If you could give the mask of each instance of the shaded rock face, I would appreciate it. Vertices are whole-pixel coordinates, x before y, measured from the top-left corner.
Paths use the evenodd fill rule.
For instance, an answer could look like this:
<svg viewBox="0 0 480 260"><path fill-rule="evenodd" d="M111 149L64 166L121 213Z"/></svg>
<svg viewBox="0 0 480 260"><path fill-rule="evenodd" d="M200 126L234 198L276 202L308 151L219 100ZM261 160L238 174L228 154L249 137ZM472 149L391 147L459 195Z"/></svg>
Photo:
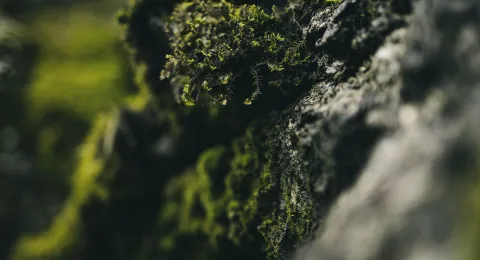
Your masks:
<svg viewBox="0 0 480 260"><path fill-rule="evenodd" d="M215 224L228 230L237 230L238 226L243 227L243 232L215 235L213 240L221 244L216 249L199 238L212 236L206 231L187 232L175 229L175 221L155 224L158 231L145 238L146 244L155 244L151 240L159 239L172 233L177 243L172 252L159 250L156 254L166 258L190 258L199 247L210 249L195 255L200 258L240 257L246 254L251 258L260 259L266 258L281 259L292 253L322 225L321 221L330 204L343 190L351 185L364 165L375 142L385 133L397 128L396 111L399 103L400 75L399 59L403 54L405 29L410 2L398 3L391 1L363 1L347 0L340 4L325 5L322 1L305 3L292 1L290 6L294 21L301 27L305 38L307 50L312 57L310 83L306 92L290 98L289 104L265 111L265 106L252 106L258 111L237 126L255 135L248 147L260 153L254 161L240 166L247 177L241 177L236 167L206 172L212 183L225 182L232 176L240 177L241 189L235 191L234 201L239 209L232 210L227 206L208 213L210 202L201 201L186 205L174 198L183 197L188 193L177 192L174 197L163 196L160 205L172 203L178 207L192 208L191 216L187 216L191 222L210 223L209 216L215 215ZM231 141L239 137L238 129L221 143L212 135L202 135L202 140L211 145L203 148L207 153L212 144L224 145L228 151ZM186 127L191 118L179 116L179 125L183 129L177 140L194 140L195 132ZM162 181L167 189L171 183L191 175L178 169L179 174L164 175ZM128 37L137 54L153 51L138 46L133 27L129 27ZM191 160L167 160L162 166L179 168L196 163ZM249 108L245 107L240 110L225 110L224 117L214 119L221 122L230 116L241 118ZM207 133L212 131L205 124L197 121L195 130ZM214 133L230 131L231 125L223 124L216 128ZM145 1L139 4L130 18L125 18L126 23L149 2ZM227 155L223 157L227 165L240 159ZM149 65L151 57L138 57L139 61ZM118 151L125 160L130 157L128 150ZM165 90L165 86L151 84L154 93L158 89ZM183 142L184 146L175 149L179 152L194 144ZM209 193L218 194L217 186L211 186ZM152 169L144 169L144 174L156 171ZM158 68L158 60L149 67ZM198 189L193 187L184 187L185 191ZM150 10L154 10L155 3L151 2ZM158 215L166 211L161 206ZM204 164L199 160L195 168ZM158 166L159 157L146 160L156 160ZM192 248L188 252L179 248ZM369 111L377 111L371 117ZM241 241L239 246L232 241Z"/></svg>
<svg viewBox="0 0 480 260"><path fill-rule="evenodd" d="M391 122L394 131L379 142L357 182L335 202L324 224L324 229L320 236L301 250L294 259L356 259L466 259L466 251L475 250L471 241L465 241L461 236L465 210L459 185L470 181L473 175L478 174L479 120L479 92L478 85L480 44L478 18L479 2L466 0L450 1L419 1L416 5L413 20L407 31L406 41L402 46L395 67L401 67L401 82L391 95L397 104L389 109L395 114L388 113L388 109L368 113L367 118L384 118L383 122ZM374 61L388 52L387 45L378 51ZM459 239L468 245L462 251L457 247ZM397 99L400 92L403 99Z"/></svg>
<svg viewBox="0 0 480 260"><path fill-rule="evenodd" d="M131 186L133 177L142 179L138 188L148 183L137 203L154 204L148 214L167 220L155 221L153 217L144 218L139 230L132 231L121 228L116 239L130 245L123 253L133 257L138 254L167 259L221 259L228 258L281 259L292 253L321 227L324 214L336 197L353 183L363 167L373 146L382 135L398 127L396 113L399 104L400 74L399 60L404 51L404 39L409 3L399 3L392 1L367 1L347 0L339 4L326 5L322 0L305 3L292 1L289 7L305 38L307 51L312 57L311 71L306 93L295 93L283 107L254 106L237 109L221 108L224 114L212 120L207 117L196 118L183 112L182 107L165 108L165 102L159 113L177 113L177 124L181 131L172 137L172 150L178 153L173 161L170 156L140 155L148 149L139 145L132 149L125 145L129 138L125 131L119 130L114 149L122 161L121 170L117 170L109 187L112 194ZM161 52L166 49L164 44L156 47L139 44L145 35L137 35L136 31L143 23L127 24L136 18L143 20L155 19L156 2L142 1L132 11L132 15L121 20L128 25L127 39L135 51L137 62L147 64L146 80L153 93L159 94L159 99L172 98L164 82L149 81L158 70L160 60L140 54ZM153 134L133 134L134 139L141 139L143 144L156 143L159 132L168 131L165 127L160 130L146 124L135 123L139 117L155 123L154 116L145 111L139 114L128 114L123 115L126 128L137 129L137 133L157 133ZM85 204L85 212L90 212L84 222L95 223L95 218L109 219L115 216L99 203ZM105 239L85 249L86 255L93 256L98 252L107 255L116 253L115 247ZM113 196L117 199L109 201L117 214L125 215L137 206L124 206L132 199ZM226 166L203 166L217 158L214 152L219 145L227 152L220 157ZM102 225L93 225L87 239L95 242ZM240 152L234 147L238 138L248 140ZM180 217L163 217L173 208L184 215ZM193 107L194 115L203 115L205 109ZM158 241L163 241L170 249L158 248ZM229 120L234 117L239 119L240 124L232 125ZM182 188L167 194L179 182ZM252 157L242 161L243 152ZM148 37L159 38L153 30ZM221 142L215 133L224 133ZM230 197L228 189L222 186L230 187L234 193ZM156 202L151 199L150 194L160 198ZM189 184L185 181L193 178L198 180ZM206 177L207 188L201 183ZM112 223L108 228L115 229L116 224ZM240 184L229 184L231 179ZM181 151L190 153L186 157ZM136 241L131 242L133 233ZM162 168L161 177L157 171Z"/></svg>
<svg viewBox="0 0 480 260"><path fill-rule="evenodd" d="M460 218L460 196L456 196L457 185L478 170L473 158L478 158L480 93L476 87L479 76L478 2L465 0L346 0L334 3L288 0L289 21L299 26L310 59L308 66L308 83L274 106L265 105L187 108L175 103L169 82L159 80L160 71L171 48L162 20L177 2L145 0L136 2L119 18L126 28L126 39L138 64L146 71L137 76L150 92L152 101L140 111L122 107L110 127L87 143L89 154L83 159L75 178L90 180L87 184L101 189L107 196L101 197L84 184L74 185L72 194L81 193L83 199L63 207L74 211L72 220L54 221L52 226L75 227L71 244L59 243L54 229L39 235L37 239L63 245L36 253L35 243L26 243L25 256L14 259L280 259L291 257L298 260L431 259L457 259L454 241ZM88 171L90 160L99 160L102 165L93 173ZM17 223L14 217L0 212L1 223ZM11 244L16 230L8 230L7 238ZM13 144L3 141L1 148L10 151ZM0 77L9 72L0 66ZM268 103L269 96L261 96L259 100ZM0 258L12 248L7 245ZM234 3L255 3L239 0Z"/></svg>

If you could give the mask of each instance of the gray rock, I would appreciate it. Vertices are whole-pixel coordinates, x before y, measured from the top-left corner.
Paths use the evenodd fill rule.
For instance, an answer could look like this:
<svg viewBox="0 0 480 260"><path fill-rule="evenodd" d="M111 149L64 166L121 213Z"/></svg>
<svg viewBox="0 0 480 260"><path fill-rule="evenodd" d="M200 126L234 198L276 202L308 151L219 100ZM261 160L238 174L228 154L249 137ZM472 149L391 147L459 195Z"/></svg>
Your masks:
<svg viewBox="0 0 480 260"><path fill-rule="evenodd" d="M402 88L403 100L398 104L398 91L391 92L380 99L389 97L394 100L388 108L369 112L368 119L391 127L395 131L381 140L354 186L340 197L331 209L325 222L320 236L297 253L296 259L308 260L319 259L325 260L420 259L460 259L457 244L463 223L461 195L458 189L458 184L468 182L470 176L479 172L476 160L479 155L480 135L479 131L480 113L479 76L480 32L478 11L480 6L478 1L454 0L418 1L414 21L408 30L407 47L402 65ZM399 71L398 64L390 62L378 67L385 71ZM377 52L376 58L392 56L387 46ZM373 73L378 82L390 82L385 73ZM397 112L397 121L387 118L392 111ZM378 98L378 88L373 95Z"/></svg>

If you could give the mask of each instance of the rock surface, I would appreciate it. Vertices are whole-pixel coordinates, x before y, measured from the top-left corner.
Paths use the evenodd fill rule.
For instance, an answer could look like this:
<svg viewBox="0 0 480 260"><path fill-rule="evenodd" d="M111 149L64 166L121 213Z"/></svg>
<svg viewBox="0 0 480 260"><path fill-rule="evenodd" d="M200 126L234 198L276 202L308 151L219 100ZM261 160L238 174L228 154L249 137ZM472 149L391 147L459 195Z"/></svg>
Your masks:
<svg viewBox="0 0 480 260"><path fill-rule="evenodd" d="M477 1L419 1L415 8L414 18L407 31L406 42L400 45L406 46L401 62L401 82L403 98L395 110L398 125L392 134L382 139L375 149L358 182L335 202L325 222L322 234L313 242L304 247L295 259L472 259L472 252L478 254L473 242L465 238L462 229L469 225L464 214L475 214L472 209L465 209L464 192L470 188L464 184L478 178L479 118L479 97L478 80L480 40L478 30L478 14L474 12L479 6ZM388 49L380 49L376 57L389 53ZM458 247L459 243L466 243L465 247Z"/></svg>
<svg viewBox="0 0 480 260"><path fill-rule="evenodd" d="M118 18L125 28L125 38L134 57L139 95L145 95L146 106L133 107L128 105L99 116L80 150L71 189L51 225L39 233L20 234L16 244L6 246L5 252L14 260L33 259L281 259L309 260L434 259L467 259L457 254L478 255L472 246L459 248L457 241L478 241L480 231L474 214L478 165L480 138L480 91L478 87L480 62L479 3L473 0L414 0L275 1L287 9L280 21L298 27L309 59L303 72L309 76L298 88L283 96L271 96L263 92L252 105L202 106L186 107L176 102L176 83L158 78L167 54L172 51L164 21L171 13L176 1L135 0ZM8 73L6 60L0 59L0 77ZM13 219L7 219L0 213L0 223L13 223ZM236 0L234 4L251 4L257 1ZM269 9L273 1L262 2L262 8ZM209 24L208 33L216 34L215 25ZM200 17L216 17L213 12Z"/></svg>

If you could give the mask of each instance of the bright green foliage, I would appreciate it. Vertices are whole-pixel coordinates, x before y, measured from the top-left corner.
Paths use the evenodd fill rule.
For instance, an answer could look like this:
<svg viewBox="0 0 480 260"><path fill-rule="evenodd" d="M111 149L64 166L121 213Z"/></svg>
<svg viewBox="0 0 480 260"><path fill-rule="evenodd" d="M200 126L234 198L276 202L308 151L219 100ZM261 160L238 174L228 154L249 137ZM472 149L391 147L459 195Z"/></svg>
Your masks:
<svg viewBox="0 0 480 260"><path fill-rule="evenodd" d="M282 13L273 8L271 12L267 12L257 5L248 5L236 6L224 0L196 0L179 4L169 18L166 26L174 53L168 55L165 67L161 73L161 77L170 79L175 87L181 89L181 100L187 105L193 105L200 99L217 103L225 104L233 98L248 105L267 87L275 87L280 91L285 91L287 87L297 86L303 80L297 68L308 60L302 54L303 41L299 37L297 28L282 17Z"/></svg>

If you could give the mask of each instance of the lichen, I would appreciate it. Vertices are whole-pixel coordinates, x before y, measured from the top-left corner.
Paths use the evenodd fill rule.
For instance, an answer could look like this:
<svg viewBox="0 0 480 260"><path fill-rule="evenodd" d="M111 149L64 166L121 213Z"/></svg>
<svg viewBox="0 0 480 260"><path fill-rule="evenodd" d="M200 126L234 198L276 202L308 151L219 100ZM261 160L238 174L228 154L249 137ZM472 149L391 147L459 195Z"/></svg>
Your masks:
<svg viewBox="0 0 480 260"><path fill-rule="evenodd" d="M223 0L195 0L177 5L172 14L168 19L165 27L172 46L172 53L166 56L167 61L161 73L161 78L170 79L176 93L181 93L181 99L185 105L193 105L200 100L204 103L213 103L226 104L231 100L239 101L250 105L263 91L274 89L278 91L285 92L301 83L304 75L299 67L305 64L308 59L303 49L304 45L299 28L284 16L284 12L280 11L274 6L271 11L267 11L256 5L251 4L238 6Z"/></svg>

